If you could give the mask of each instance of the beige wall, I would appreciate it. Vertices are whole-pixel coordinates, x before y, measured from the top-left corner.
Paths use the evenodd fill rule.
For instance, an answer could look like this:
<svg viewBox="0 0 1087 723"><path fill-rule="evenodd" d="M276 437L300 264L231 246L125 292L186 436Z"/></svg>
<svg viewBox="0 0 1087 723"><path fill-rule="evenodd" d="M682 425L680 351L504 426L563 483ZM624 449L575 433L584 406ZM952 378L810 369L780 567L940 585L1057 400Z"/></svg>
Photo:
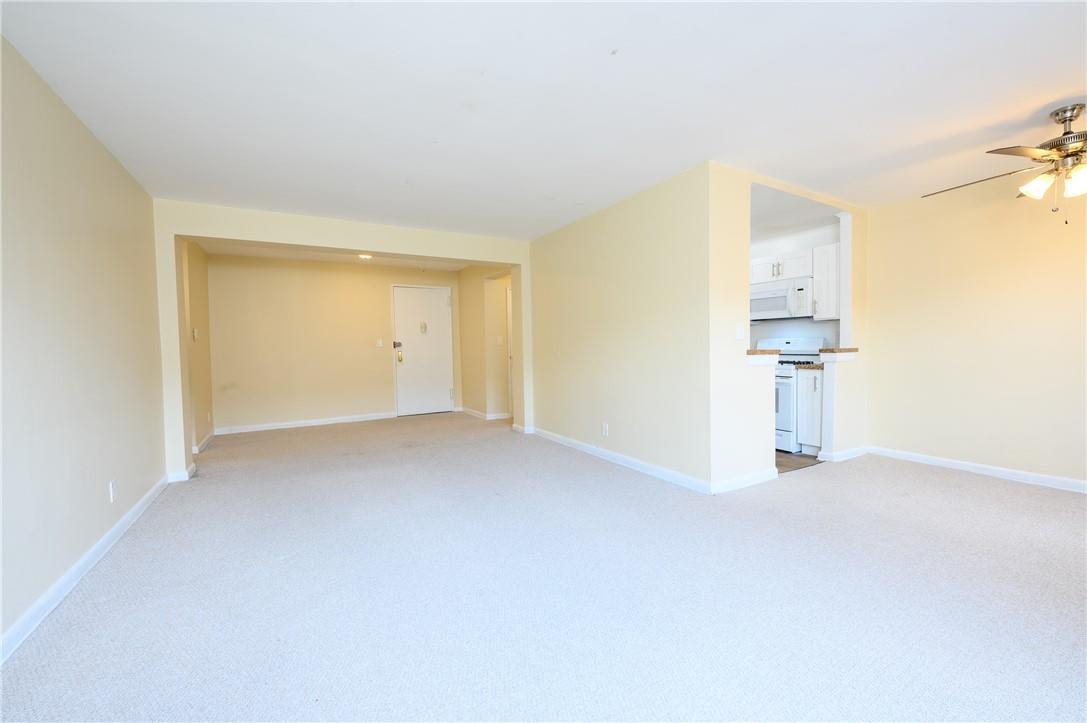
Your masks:
<svg viewBox="0 0 1087 723"><path fill-rule="evenodd" d="M1018 178L985 183L928 199L911 200L872 212L870 258L872 443L881 447L1078 479L1087 477L1085 318L1085 248L1087 244L1085 198L1060 199L1061 213L1051 213L1051 202L1016 198Z"/></svg>
<svg viewBox="0 0 1087 723"><path fill-rule="evenodd" d="M2 44L3 330L3 627L5 631L164 476L163 427L152 208L151 199L45 84L5 39ZM117 502L109 503L108 481L117 481Z"/></svg>
<svg viewBox="0 0 1087 723"><path fill-rule="evenodd" d="M486 385L486 413L490 415L510 413L510 399L507 324L507 292L511 286L511 277L507 274L495 279L489 279L484 282L484 314Z"/></svg>
<svg viewBox="0 0 1087 723"><path fill-rule="evenodd" d="M532 244L534 366L537 428L705 480L709 478L708 380L708 166L700 166L541 238ZM609 424L609 437L602 436L601 424Z"/></svg>
<svg viewBox="0 0 1087 723"><path fill-rule="evenodd" d="M182 285L184 300L183 348L188 357L188 367L190 402L190 439L192 446L196 447L207 440L214 430L214 421L212 395L208 277L208 258L202 247L195 243L183 240L178 242L184 256L182 263Z"/></svg>
<svg viewBox="0 0 1087 723"><path fill-rule="evenodd" d="M210 256L208 265L214 418L218 428L223 428L395 413L395 380L391 304L393 283L451 286L454 303L454 361L458 364L460 340L457 331L459 310L457 273L406 268L261 258ZM459 368L454 369L455 380L460 378ZM375 346L380 338L384 347Z"/></svg>
<svg viewBox="0 0 1087 723"><path fill-rule="evenodd" d="M487 412L487 389L485 343L485 306L484 283L488 276L496 273L492 267L470 266L460 271L458 275L460 299L460 309L459 322L461 359L462 403L464 408L483 414Z"/></svg>
<svg viewBox="0 0 1087 723"><path fill-rule="evenodd" d="M510 413L508 366L506 360L506 290L512 285L509 272L490 266L470 266L458 272L461 302L460 325L463 394L463 407L479 414L489 415Z"/></svg>

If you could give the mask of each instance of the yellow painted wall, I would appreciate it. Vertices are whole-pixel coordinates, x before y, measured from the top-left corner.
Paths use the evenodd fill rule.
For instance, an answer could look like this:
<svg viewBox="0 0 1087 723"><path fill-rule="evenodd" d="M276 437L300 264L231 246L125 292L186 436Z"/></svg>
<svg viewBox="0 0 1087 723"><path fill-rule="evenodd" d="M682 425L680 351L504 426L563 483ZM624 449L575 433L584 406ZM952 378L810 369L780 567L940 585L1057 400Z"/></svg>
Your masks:
<svg viewBox="0 0 1087 723"><path fill-rule="evenodd" d="M484 351L486 371L486 413L490 415L510 413L509 369L507 329L507 292L511 286L511 276L507 274L495 279L489 279L484 282L484 310L485 314L484 327Z"/></svg>
<svg viewBox="0 0 1087 723"><path fill-rule="evenodd" d="M1085 198L1061 199L1062 213L1050 213L1051 202L1016 198L1018 178L988 182L928 199L911 200L875 210L872 215L869 290L871 301L871 443L900 450L1077 479L1087 478L1085 318L1085 248L1087 244L1087 204Z"/></svg>
<svg viewBox="0 0 1087 723"><path fill-rule="evenodd" d="M5 631L164 476L163 425L152 207L151 199L6 40L2 40L3 336L3 627ZM108 480L117 480L117 502L108 501Z"/></svg>
<svg viewBox="0 0 1087 723"><path fill-rule="evenodd" d="M221 428L395 413L395 379L391 304L393 283L451 286L454 303L454 378L459 380L458 283L457 273L397 267L213 255L208 258L212 372L215 424ZM375 346L379 337L385 346Z"/></svg>
<svg viewBox="0 0 1087 723"><path fill-rule="evenodd" d="M706 404L709 416L709 449L711 490L718 491L774 474L774 375L772 366L750 366L748 356L750 325L749 290L750 218L751 177L747 173L712 162L708 166L709 202L707 222L709 238L705 274L709 284L708 309L707 397Z"/></svg>
<svg viewBox="0 0 1087 723"><path fill-rule="evenodd" d="M484 283L487 277L495 273L495 269L481 266L469 266L458 273L460 300L459 329L460 333L462 372L462 395L463 407L484 414L487 410L487 389L485 343L485 310Z"/></svg>
<svg viewBox="0 0 1087 723"><path fill-rule="evenodd" d="M210 328L208 283L208 258L202 247L195 243L179 240L184 250L183 270L185 305L183 336L185 352L188 356L189 384L191 407L191 432L190 439L193 446L198 446L213 433L214 421L212 396Z"/></svg>
<svg viewBox="0 0 1087 723"><path fill-rule="evenodd" d="M704 480L709 478L708 345L708 170L704 164L534 241L532 246L533 328L536 427ZM609 424L609 437L602 436L601 424Z"/></svg>

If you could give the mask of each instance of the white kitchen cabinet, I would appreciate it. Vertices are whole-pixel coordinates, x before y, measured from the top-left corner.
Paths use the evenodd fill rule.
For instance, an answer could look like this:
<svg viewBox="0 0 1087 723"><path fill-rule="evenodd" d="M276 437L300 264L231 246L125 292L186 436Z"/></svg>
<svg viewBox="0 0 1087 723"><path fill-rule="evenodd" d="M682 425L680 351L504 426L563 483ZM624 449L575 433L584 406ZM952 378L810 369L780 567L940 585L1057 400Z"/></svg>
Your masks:
<svg viewBox="0 0 1087 723"><path fill-rule="evenodd" d="M750 260L750 284L811 276L813 267L813 257L811 248L801 251L791 252L771 257L764 257Z"/></svg>
<svg viewBox="0 0 1087 723"><path fill-rule="evenodd" d="M813 254L811 248L806 250L791 252L780 256L778 260L778 279L788 279L812 276L813 264Z"/></svg>
<svg viewBox="0 0 1087 723"><path fill-rule="evenodd" d="M840 315L839 308L839 244L830 244L817 247L812 250L813 304L813 319L818 320L838 319Z"/></svg>
<svg viewBox="0 0 1087 723"><path fill-rule="evenodd" d="M822 400L823 396L823 371L818 369L802 369L797 369L797 442L805 447L821 447Z"/></svg>
<svg viewBox="0 0 1087 723"><path fill-rule="evenodd" d="M762 283L776 279L777 257L765 257L767 258L754 259L751 261L750 284Z"/></svg>

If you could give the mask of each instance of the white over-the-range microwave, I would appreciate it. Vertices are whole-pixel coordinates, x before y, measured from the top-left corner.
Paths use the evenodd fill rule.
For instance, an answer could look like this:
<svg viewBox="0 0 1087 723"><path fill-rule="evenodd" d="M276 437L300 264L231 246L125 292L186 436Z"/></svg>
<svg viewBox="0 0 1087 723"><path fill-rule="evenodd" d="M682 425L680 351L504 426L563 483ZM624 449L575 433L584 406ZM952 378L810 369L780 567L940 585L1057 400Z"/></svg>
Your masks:
<svg viewBox="0 0 1087 723"><path fill-rule="evenodd" d="M801 277L790 279L753 284L750 287L750 320L762 320L812 316L812 277Z"/></svg>

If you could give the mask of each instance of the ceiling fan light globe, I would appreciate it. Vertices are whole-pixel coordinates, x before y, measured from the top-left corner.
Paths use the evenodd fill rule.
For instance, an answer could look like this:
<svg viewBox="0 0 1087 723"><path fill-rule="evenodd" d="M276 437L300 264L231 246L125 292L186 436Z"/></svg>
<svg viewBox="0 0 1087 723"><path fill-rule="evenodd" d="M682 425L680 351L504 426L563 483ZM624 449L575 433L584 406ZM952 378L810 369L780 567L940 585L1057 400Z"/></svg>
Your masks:
<svg viewBox="0 0 1087 723"><path fill-rule="evenodd" d="M1064 197L1069 198L1076 197L1087 193L1087 163L1081 163L1070 170L1065 180L1064 193Z"/></svg>
<svg viewBox="0 0 1087 723"><path fill-rule="evenodd" d="M1033 199L1038 200L1042 199L1055 181L1056 175L1055 171L1047 171L1028 182L1019 188L1020 193Z"/></svg>

